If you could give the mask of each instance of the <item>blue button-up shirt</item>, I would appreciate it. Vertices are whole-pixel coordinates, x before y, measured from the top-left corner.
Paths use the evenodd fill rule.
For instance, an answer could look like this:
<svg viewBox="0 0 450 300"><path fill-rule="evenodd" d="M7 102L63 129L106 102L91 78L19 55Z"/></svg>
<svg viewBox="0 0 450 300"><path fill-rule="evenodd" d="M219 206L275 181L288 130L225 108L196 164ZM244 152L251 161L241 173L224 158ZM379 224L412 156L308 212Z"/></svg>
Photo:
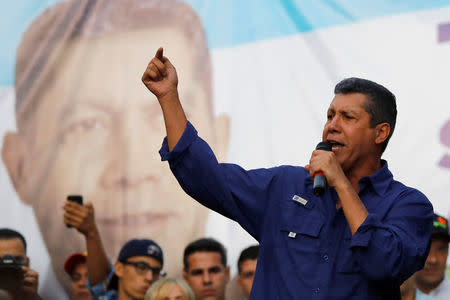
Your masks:
<svg viewBox="0 0 450 300"><path fill-rule="evenodd" d="M209 146L199 137L194 127L189 122L186 129L173 151L169 152L166 138L160 151L162 159L169 161L170 167L183 189L196 200L213 210L236 221L261 243L254 283L250 299L254 300L329 299L400 299L399 285L409 276L423 267L427 254L432 225L433 209L431 204L423 194L394 180L384 160L381 169L373 175L361 179L359 183L359 197L366 207L369 214L353 236L341 208L336 210L337 193L331 188L321 197L314 196L310 175L303 167L283 166L267 169L246 170L234 164L219 164Z"/></svg>

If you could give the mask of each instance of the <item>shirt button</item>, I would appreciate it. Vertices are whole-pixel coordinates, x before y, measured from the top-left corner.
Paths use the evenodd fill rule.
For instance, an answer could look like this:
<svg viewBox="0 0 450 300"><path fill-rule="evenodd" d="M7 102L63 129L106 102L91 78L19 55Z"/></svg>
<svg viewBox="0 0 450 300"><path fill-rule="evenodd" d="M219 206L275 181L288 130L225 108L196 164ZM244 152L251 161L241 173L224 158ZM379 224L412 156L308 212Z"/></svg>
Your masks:
<svg viewBox="0 0 450 300"><path fill-rule="evenodd" d="M328 261L329 258L328 255L324 254L326 255L323 255L323 257L324 261Z"/></svg>

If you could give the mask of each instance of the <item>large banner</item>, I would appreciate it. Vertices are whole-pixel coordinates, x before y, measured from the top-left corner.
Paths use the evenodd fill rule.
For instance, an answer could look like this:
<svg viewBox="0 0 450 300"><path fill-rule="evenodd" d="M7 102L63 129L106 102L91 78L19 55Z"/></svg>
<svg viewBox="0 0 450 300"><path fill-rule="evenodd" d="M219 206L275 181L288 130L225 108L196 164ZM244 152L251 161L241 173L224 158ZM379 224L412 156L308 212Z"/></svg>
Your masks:
<svg viewBox="0 0 450 300"><path fill-rule="evenodd" d="M183 192L158 154L165 132L161 111L155 98L139 80L159 45L177 68L181 101L190 120L209 143L221 161L237 163L246 168L269 167L283 164L306 165L321 135L335 84L345 77L361 77L373 80L388 87L397 96L398 116L395 131L384 155L395 178L422 191L432 202L436 212L447 216L450 208L450 106L450 0L377 1L281 0L277 1L137 0L32 0L26 1L9 1L1 12L2 44L0 51L0 136L2 140L2 162L0 166L0 227L12 227L25 235L32 267L40 273L40 293L46 299L68 299L69 278L63 271L64 260L71 253L85 250L84 239L80 233L63 225L62 206L68 194L82 194L85 201L94 203L96 218L107 253L114 262L123 243L133 237L152 238L162 245L166 257L165 269L170 275L179 276L182 266L182 253L187 242L206 235L216 237L228 248L230 265L235 273L237 257L242 249L255 241L236 224L202 207Z"/></svg>

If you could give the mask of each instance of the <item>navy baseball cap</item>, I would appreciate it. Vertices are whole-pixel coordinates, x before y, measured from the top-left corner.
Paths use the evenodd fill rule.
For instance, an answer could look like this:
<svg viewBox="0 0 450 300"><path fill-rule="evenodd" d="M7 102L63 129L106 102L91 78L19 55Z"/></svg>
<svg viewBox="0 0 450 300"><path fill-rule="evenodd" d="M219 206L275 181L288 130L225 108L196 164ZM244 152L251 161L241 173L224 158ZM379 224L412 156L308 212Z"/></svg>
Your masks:
<svg viewBox="0 0 450 300"><path fill-rule="evenodd" d="M129 258L139 256L146 256L151 257L155 259L160 262L162 267L164 262L163 253L161 247L157 243L152 240L148 239L132 239L127 242L122 248L119 253L118 260L120 262L125 262ZM118 289L118 277L114 274L111 279L108 285L108 289Z"/></svg>
<svg viewBox="0 0 450 300"><path fill-rule="evenodd" d="M118 257L118 261L125 262L129 257L142 256L148 256L153 258L160 262L163 266L163 254L162 250L158 244L152 240L148 239L132 239L125 244L122 248L120 252Z"/></svg>
<svg viewBox="0 0 450 300"><path fill-rule="evenodd" d="M434 214L433 219L433 229L431 235L431 237L442 237L446 239L448 241L450 241L450 237L448 225L448 220L440 215Z"/></svg>

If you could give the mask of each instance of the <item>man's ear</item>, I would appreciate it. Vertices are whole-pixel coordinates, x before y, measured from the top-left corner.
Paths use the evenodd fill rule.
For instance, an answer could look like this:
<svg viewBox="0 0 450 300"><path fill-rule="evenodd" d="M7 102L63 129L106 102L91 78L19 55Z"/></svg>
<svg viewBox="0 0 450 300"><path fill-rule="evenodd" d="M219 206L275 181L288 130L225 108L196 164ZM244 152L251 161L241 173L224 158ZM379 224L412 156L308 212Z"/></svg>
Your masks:
<svg viewBox="0 0 450 300"><path fill-rule="evenodd" d="M7 132L4 136L3 140L2 153L2 159L5 166L15 189L18 194L23 202L29 205L30 204L27 200L25 196L25 189L26 177L24 169L25 153L25 145L24 141L23 136L18 133L12 132Z"/></svg>
<svg viewBox="0 0 450 300"><path fill-rule="evenodd" d="M214 118L215 140L214 151L219 162L225 162L227 158L227 153L229 144L230 132L230 118L226 114L222 114Z"/></svg>
<svg viewBox="0 0 450 300"><path fill-rule="evenodd" d="M123 276L123 264L118 261L116 263L115 261L114 268L114 272L117 277L120 278Z"/></svg>
<svg viewBox="0 0 450 300"><path fill-rule="evenodd" d="M391 129L389 124L387 123L379 123L381 124L377 124L375 128L376 130L375 143L377 144L381 144L388 138Z"/></svg>
<svg viewBox="0 0 450 300"><path fill-rule="evenodd" d="M227 279L228 282L230 279L230 268L228 265L225 269L225 275Z"/></svg>
<svg viewBox="0 0 450 300"><path fill-rule="evenodd" d="M188 274L186 269L184 267L183 269L183 273L182 271L183 275L182 273L183 278L187 283L188 279Z"/></svg>

